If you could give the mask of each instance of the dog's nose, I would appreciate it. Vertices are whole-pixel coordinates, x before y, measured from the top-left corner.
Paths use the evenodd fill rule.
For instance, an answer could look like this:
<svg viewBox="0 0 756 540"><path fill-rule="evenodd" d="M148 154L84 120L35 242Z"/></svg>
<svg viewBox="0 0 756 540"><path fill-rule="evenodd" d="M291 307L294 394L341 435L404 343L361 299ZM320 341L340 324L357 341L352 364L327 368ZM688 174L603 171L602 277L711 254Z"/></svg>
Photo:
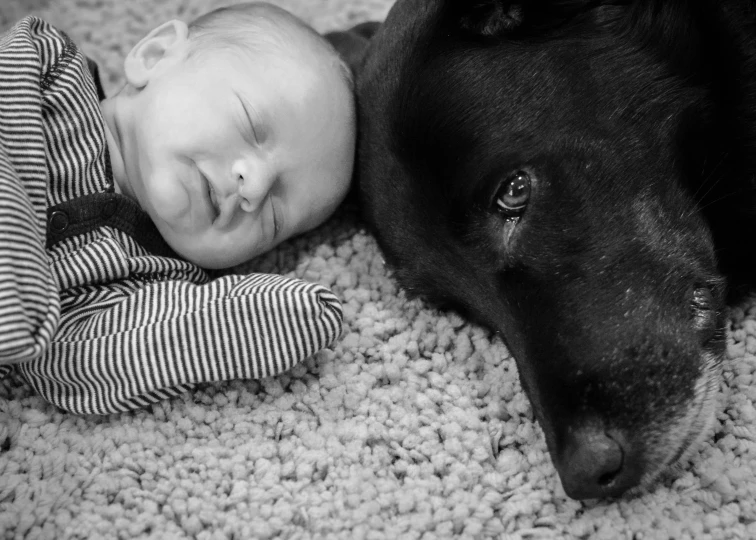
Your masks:
<svg viewBox="0 0 756 540"><path fill-rule="evenodd" d="M564 490L571 498L578 499L600 498L618 496L638 483L640 479L637 469L630 461L627 443L620 433L606 433L603 428L582 426L569 432L558 468Z"/></svg>

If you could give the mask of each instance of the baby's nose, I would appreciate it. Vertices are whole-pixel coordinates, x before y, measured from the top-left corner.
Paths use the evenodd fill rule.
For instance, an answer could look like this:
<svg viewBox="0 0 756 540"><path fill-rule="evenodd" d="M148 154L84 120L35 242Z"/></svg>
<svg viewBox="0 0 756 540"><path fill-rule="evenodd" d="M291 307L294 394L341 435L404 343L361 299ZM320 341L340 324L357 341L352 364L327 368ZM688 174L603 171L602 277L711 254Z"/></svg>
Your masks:
<svg viewBox="0 0 756 540"><path fill-rule="evenodd" d="M263 162L239 161L235 166L233 172L237 186L237 193L240 198L240 205L243 210L247 212L254 212L266 198L276 178L274 171Z"/></svg>

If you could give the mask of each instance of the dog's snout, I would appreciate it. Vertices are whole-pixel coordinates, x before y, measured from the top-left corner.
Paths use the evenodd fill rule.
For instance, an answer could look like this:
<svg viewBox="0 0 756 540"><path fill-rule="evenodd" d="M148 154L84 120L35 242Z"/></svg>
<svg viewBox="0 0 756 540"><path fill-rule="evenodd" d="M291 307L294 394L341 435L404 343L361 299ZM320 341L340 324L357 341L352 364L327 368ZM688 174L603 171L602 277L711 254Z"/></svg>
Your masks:
<svg viewBox="0 0 756 540"><path fill-rule="evenodd" d="M625 438L619 433L607 433L603 428L584 426L568 432L565 448L558 465L559 472L565 492L574 499L583 499L618 496L639 482L639 468L632 461L632 454Z"/></svg>

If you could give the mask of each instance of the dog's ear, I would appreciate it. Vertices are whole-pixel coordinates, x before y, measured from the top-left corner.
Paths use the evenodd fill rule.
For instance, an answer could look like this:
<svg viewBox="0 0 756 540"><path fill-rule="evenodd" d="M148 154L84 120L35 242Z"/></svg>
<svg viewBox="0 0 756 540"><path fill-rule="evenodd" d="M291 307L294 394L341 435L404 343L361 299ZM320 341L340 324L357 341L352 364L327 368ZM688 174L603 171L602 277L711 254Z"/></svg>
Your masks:
<svg viewBox="0 0 756 540"><path fill-rule="evenodd" d="M496 37L515 36L558 24L591 4L591 0L457 0L450 3L452 18L461 30L468 33L485 37Z"/></svg>
<svg viewBox="0 0 756 540"><path fill-rule="evenodd" d="M327 39L349 66L353 74L356 75L361 61L368 44L373 35L378 29L381 23L377 22L366 22L358 25L347 31L343 31L327 33L324 37Z"/></svg>
<svg viewBox="0 0 756 540"><path fill-rule="evenodd" d="M461 6L458 13L460 17L459 22L461 29L471 33L486 36L499 36L512 31L521 25L523 21L523 2L498 0L478 0L470 2L468 6Z"/></svg>

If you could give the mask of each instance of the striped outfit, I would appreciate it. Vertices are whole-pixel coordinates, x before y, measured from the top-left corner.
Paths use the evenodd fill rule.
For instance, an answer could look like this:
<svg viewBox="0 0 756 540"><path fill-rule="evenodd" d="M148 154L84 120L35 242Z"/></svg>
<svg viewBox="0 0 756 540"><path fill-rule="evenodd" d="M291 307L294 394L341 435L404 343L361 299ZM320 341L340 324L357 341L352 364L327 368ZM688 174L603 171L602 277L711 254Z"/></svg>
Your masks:
<svg viewBox="0 0 756 540"><path fill-rule="evenodd" d="M333 294L321 286L275 275L231 275L212 280L201 268L178 258L164 256L156 243L146 242L133 222L148 219L141 211L122 212L135 203L114 192L102 116L99 109L98 86L82 54L66 35L39 19L28 16L0 38L0 378L14 368L44 399L65 410L81 414L106 414L141 407L191 389L195 383L270 376L283 372L331 343L341 334L342 308ZM78 227L74 210L84 215ZM90 217L97 226L86 226ZM76 234L55 234L67 230Z"/></svg>

